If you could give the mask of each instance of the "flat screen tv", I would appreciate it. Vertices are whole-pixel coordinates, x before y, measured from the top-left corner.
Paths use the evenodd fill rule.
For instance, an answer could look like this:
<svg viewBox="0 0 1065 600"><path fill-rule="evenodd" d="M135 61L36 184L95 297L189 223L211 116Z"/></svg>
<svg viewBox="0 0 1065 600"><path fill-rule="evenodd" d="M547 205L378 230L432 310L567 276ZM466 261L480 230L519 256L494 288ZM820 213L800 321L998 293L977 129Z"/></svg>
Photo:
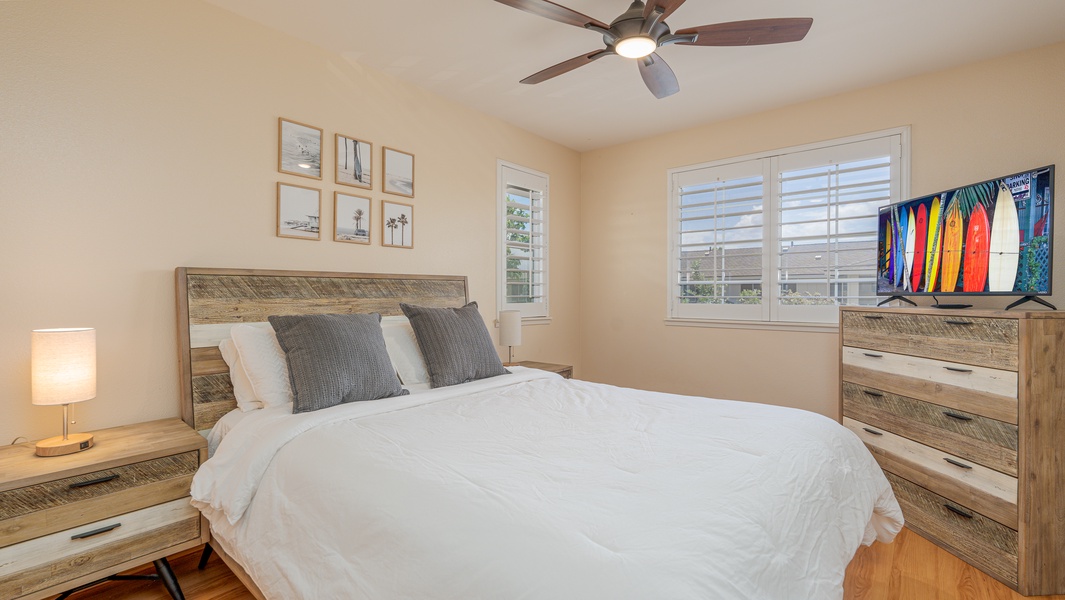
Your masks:
<svg viewBox="0 0 1065 600"><path fill-rule="evenodd" d="M908 200L881 208L878 215L877 295L882 296L941 295L1006 295L1036 297L1051 294L1054 166L1051 165Z"/></svg>

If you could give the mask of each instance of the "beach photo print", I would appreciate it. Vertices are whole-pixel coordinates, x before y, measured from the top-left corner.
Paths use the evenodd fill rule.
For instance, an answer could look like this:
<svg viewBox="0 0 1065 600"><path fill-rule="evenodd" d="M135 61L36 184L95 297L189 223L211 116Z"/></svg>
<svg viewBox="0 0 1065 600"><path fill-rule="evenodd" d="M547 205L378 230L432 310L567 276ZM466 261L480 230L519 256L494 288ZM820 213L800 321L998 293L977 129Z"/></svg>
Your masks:
<svg viewBox="0 0 1065 600"><path fill-rule="evenodd" d="M279 159L278 168L279 172L322 180L321 167L322 143L323 130L319 128L289 120L279 117Z"/></svg>

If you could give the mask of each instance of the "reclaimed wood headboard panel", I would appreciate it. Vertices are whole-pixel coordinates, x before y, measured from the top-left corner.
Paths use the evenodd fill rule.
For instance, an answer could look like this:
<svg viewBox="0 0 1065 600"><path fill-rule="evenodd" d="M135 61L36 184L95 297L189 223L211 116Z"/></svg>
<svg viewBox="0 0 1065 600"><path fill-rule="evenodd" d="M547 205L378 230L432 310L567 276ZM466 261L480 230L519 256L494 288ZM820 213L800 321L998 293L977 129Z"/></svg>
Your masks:
<svg viewBox="0 0 1065 600"><path fill-rule="evenodd" d="M237 323L262 324L272 315L379 312L382 316L401 315L400 303L439 307L459 307L469 301L466 276L407 275L324 272L193 268L181 267L176 269L178 356L182 395L182 419L196 430L210 429L216 421L236 406L227 366L221 356L217 345L229 336L229 329Z"/></svg>

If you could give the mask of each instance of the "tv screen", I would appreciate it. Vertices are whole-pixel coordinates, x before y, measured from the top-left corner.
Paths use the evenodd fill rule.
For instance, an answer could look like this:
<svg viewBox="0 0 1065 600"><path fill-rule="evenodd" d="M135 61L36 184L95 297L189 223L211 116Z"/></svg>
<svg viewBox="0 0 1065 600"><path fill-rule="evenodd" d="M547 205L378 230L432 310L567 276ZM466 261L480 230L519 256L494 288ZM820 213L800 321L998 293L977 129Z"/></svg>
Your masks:
<svg viewBox="0 0 1065 600"><path fill-rule="evenodd" d="M879 209L877 294L881 296L987 294L1038 296L1051 294L1054 165L1051 165L893 204Z"/></svg>

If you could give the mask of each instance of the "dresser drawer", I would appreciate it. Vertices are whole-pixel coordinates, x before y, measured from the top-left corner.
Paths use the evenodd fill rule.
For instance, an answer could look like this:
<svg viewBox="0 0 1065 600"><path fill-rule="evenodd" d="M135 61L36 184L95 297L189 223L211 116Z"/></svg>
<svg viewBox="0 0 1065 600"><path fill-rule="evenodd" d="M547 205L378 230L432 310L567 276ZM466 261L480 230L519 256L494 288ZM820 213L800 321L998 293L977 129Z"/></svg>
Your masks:
<svg viewBox="0 0 1065 600"><path fill-rule="evenodd" d="M118 513L124 513L188 496L192 477L198 467L199 457L197 450L0 492L0 547L24 541L80 525Z"/></svg>
<svg viewBox="0 0 1065 600"><path fill-rule="evenodd" d="M970 563L1015 588L1018 582L1018 532L900 477L886 473L895 495L903 511L907 526Z"/></svg>
<svg viewBox="0 0 1065 600"><path fill-rule="evenodd" d="M162 551L172 546L197 539L200 535L200 516L187 497L155 506L95 522L9 546L0 549L0 598L17 598L134 559Z"/></svg>
<svg viewBox="0 0 1065 600"><path fill-rule="evenodd" d="M843 418L843 424L857 434L867 446L883 469L914 482L963 506L977 511L1013 529L1018 529L1018 479L968 461L959 456L944 452L850 418Z"/></svg>
<svg viewBox="0 0 1065 600"><path fill-rule="evenodd" d="M985 416L1012 424L1018 424L1018 376L1016 372L946 361L845 346L842 350L842 376L844 381L860 382L871 387Z"/></svg>
<svg viewBox="0 0 1065 600"><path fill-rule="evenodd" d="M953 454L1015 477L1017 476L1018 445L1018 426L975 414L844 381L842 385L844 416L848 417Z"/></svg>
<svg viewBox="0 0 1065 600"><path fill-rule="evenodd" d="M843 311L843 345L899 353L909 354L935 359L947 359L968 364L1013 371L1018 370L1018 322L1013 319L984 318L961 315L930 315L877 312Z"/></svg>

